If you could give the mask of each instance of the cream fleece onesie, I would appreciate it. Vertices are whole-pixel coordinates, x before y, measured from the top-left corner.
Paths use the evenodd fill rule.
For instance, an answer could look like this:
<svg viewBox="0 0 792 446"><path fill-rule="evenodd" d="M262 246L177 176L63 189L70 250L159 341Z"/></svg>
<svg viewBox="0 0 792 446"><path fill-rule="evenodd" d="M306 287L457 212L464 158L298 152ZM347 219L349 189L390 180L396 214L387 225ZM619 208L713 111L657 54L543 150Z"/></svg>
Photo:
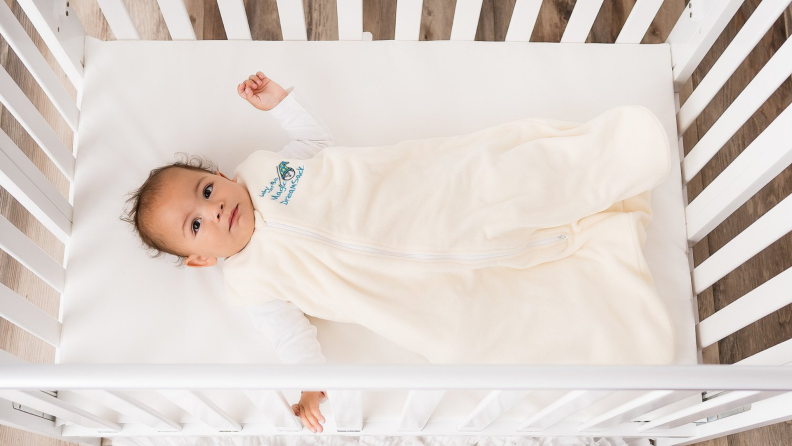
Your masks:
<svg viewBox="0 0 792 446"><path fill-rule="evenodd" d="M270 151L255 151L235 172L253 198L256 222L253 238L243 250L225 260L223 268L232 305L252 305L275 299L291 301L310 316L363 325L433 363L663 364L673 362L673 331L663 304L657 293L641 250L645 240L644 228L651 222L650 191L668 175L670 150L663 126L648 109L636 106L616 107L585 123L530 118L508 122L464 135L408 141L385 147L327 147L309 160L290 159Z"/></svg>

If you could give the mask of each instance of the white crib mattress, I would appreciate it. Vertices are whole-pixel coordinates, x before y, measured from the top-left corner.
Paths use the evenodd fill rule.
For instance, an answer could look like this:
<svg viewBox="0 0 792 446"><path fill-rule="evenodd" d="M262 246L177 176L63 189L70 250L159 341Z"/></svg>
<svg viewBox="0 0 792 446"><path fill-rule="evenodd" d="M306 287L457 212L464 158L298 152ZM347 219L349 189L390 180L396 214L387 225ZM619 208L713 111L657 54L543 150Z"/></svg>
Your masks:
<svg viewBox="0 0 792 446"><path fill-rule="evenodd" d="M566 44L509 42L198 41L101 41L88 37L74 188L74 226L68 249L66 289L62 299L63 334L57 363L279 363L275 351L263 334L255 330L243 309L229 307L224 299L220 268L195 269L177 268L167 259L150 260L120 216L126 193L137 187L150 169L173 160L174 151L202 154L216 161L227 175L252 151L264 148L277 151L287 142L286 134L268 114L254 109L236 94L236 85L259 69L286 88L294 86L302 103L328 125L337 145L387 145L403 140L464 134L510 120L535 116L583 122L616 105L639 104L650 108L665 124L672 147L673 167L668 179L653 192L654 221L647 229L646 255L658 290L667 305L676 330L677 364L696 364L693 304L686 243L669 45ZM426 360L359 326L309 318L318 328L318 336L328 363L425 364Z"/></svg>

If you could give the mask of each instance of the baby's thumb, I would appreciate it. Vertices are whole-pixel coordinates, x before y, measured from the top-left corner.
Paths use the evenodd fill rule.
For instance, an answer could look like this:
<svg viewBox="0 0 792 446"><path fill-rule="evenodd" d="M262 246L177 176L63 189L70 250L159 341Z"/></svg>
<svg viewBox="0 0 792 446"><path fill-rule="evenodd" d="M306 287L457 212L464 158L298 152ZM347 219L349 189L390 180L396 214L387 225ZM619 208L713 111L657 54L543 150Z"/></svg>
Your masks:
<svg viewBox="0 0 792 446"><path fill-rule="evenodd" d="M299 416L299 404L293 404L291 407L293 411L295 416Z"/></svg>

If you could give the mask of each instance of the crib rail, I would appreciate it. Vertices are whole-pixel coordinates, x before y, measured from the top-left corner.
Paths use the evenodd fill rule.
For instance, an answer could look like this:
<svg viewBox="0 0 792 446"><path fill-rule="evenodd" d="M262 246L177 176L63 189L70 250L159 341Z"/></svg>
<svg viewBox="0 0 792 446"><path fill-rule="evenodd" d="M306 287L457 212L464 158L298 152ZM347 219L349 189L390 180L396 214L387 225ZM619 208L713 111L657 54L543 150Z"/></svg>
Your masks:
<svg viewBox="0 0 792 446"><path fill-rule="evenodd" d="M792 341L786 341L732 366L680 367L526 367L522 366L399 368L371 366L323 366L321 377L310 367L224 366L71 366L30 365L0 349L0 403L16 402L69 422L61 429L24 417L0 404L0 422L54 436L65 436L93 445L98 437L146 435L249 435L298 432L301 428L281 389L329 388L337 433L437 435L470 432L492 435L574 435L585 434L657 437L657 444L687 444L792 418L792 367L779 367L792 363ZM6 4L0 1L0 32L74 132L78 127L83 75L83 40L86 33L68 0L17 0L79 94L75 104ZM696 244L792 163L792 111L788 108L685 208L689 243ZM786 42L682 161L683 184L688 184L792 73L792 43ZM0 131L0 184L65 245L69 241L73 209L7 134ZM743 0L690 0L665 43L671 47L674 90L679 92L742 4ZM677 128L680 136L687 131L792 0L764 0L678 111ZM792 197L788 197L691 272L696 295L792 230ZM788 269L697 325L699 349L706 347L792 302L792 272ZM0 100L70 182L73 178L75 159L6 71L0 69ZM0 247L57 291L62 291L65 270L4 217L0 217ZM0 316L56 347L60 344L61 323L12 290L0 284ZM385 385L408 392L399 420L362 422L363 393ZM240 389L262 412L268 423L254 426L234 419L199 391L207 389ZM451 422L429 420L448 389L485 389L490 392L462 419ZM660 8L663 0L637 0L615 44L639 44ZM578 0L561 39L562 43L585 43L604 0ZM535 414L515 425L498 418L532 391L558 388L569 391ZM505 41L530 41L542 0L516 0ZM399 0L396 7L395 41L419 41L423 0ZM301 0L276 0L283 40L308 40L304 12ZM139 36L123 0L96 0L117 40L138 40ZM483 0L457 1L450 40L475 40ZM196 35L182 0L157 0L173 40L196 40ZM337 0L339 40L364 40L362 1ZM253 40L242 0L217 0L228 39ZM131 389L155 391L204 423L183 423L162 414L124 391ZM568 416L632 388L647 392L581 423L568 423ZM72 392L136 420L130 423L104 418L43 389ZM644 417L662 408L666 412L649 421Z"/></svg>

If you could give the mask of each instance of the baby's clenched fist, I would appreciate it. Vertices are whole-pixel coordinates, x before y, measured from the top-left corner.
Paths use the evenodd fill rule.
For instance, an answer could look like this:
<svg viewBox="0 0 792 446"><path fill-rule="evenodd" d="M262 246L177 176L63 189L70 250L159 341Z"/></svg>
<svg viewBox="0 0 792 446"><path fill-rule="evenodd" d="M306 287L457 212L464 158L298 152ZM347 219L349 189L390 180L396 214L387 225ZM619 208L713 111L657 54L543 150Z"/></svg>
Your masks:
<svg viewBox="0 0 792 446"><path fill-rule="evenodd" d="M278 84L274 81L268 78L260 71L259 71L238 85L237 90L239 96L246 100L252 105L259 110L268 111L272 109L286 97L288 93Z"/></svg>

